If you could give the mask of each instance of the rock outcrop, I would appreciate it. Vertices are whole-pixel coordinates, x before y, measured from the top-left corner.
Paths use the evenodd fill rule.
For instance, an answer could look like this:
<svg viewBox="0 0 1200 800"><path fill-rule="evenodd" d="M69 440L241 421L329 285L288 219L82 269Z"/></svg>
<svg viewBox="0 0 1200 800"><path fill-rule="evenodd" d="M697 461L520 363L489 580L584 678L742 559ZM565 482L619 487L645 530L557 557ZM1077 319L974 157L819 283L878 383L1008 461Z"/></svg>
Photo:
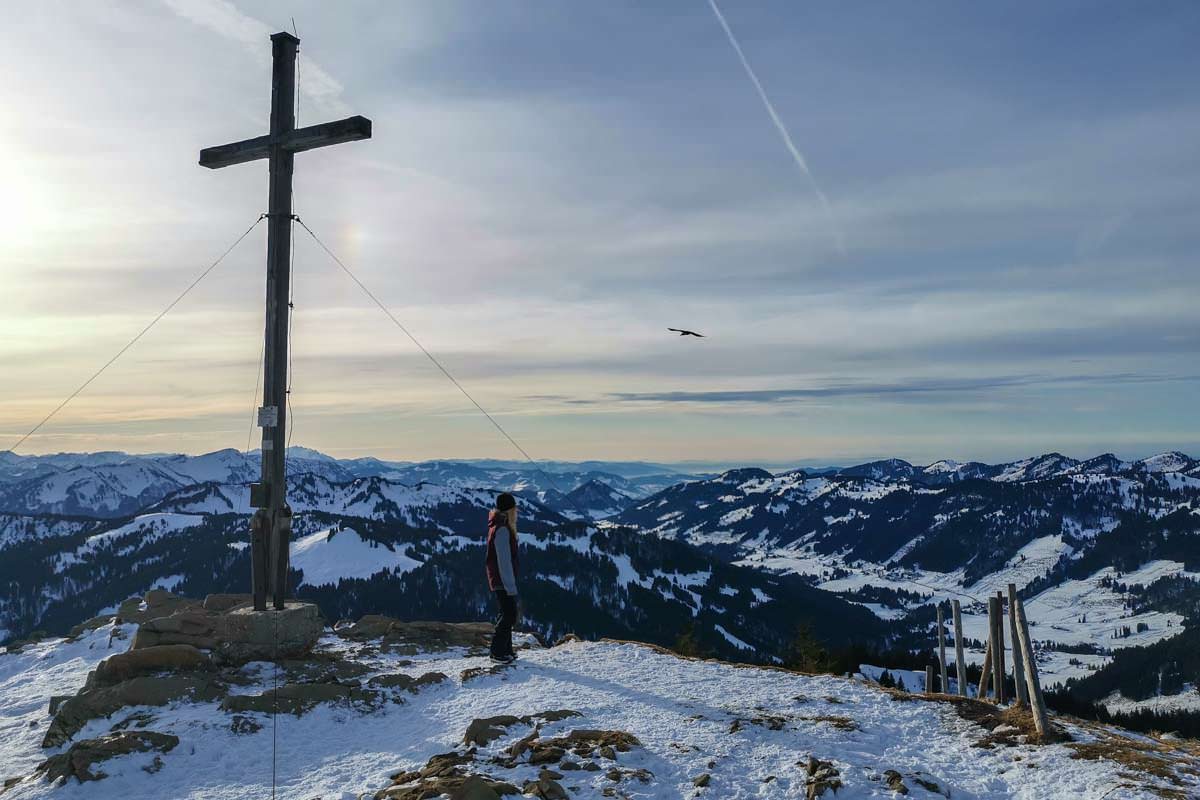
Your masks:
<svg viewBox="0 0 1200 800"><path fill-rule="evenodd" d="M64 744L90 720L109 716L124 708L134 706L161 706L176 700L213 701L225 694L223 688L213 675L202 672L188 672L161 676L141 676L132 678L113 685L82 689L79 693L59 702L53 719L43 738L42 747L49 748Z"/></svg>
<svg viewBox="0 0 1200 800"><path fill-rule="evenodd" d="M233 663L270 659L303 657L310 653L325 628L318 609L314 604L289 601L283 610L271 609L257 613L242 595L211 595L202 603L151 591L137 609L125 610L133 601L123 604L118 616L124 619L131 618L140 625L131 648L135 650L171 645L187 645L198 649L214 651L221 660Z"/></svg>
<svg viewBox="0 0 1200 800"><path fill-rule="evenodd" d="M91 689L114 685L135 677L166 671L185 671L207 669L212 665L209 657L195 646L184 644L170 644L131 650L111 656L103 661L89 674L85 689Z"/></svg>
<svg viewBox="0 0 1200 800"><path fill-rule="evenodd" d="M255 695L240 694L227 696L221 702L220 706L224 711L241 713L250 712L261 712L265 713L280 712L299 716L321 703L332 702L343 702L365 707L378 707L384 700L381 692L338 683L284 684L275 689Z"/></svg>
<svg viewBox="0 0 1200 800"><path fill-rule="evenodd" d="M179 744L179 738L173 735L147 731L122 731L96 738L83 740L75 743L66 752L50 757L38 767L35 774L43 775L50 781L73 778L81 782L99 780L108 776L95 765L121 755L155 751L161 753L169 752ZM161 767L162 762L156 757L148 771Z"/></svg>
<svg viewBox="0 0 1200 800"><path fill-rule="evenodd" d="M452 623L425 621L408 622L381 615L365 615L358 622L338 627L335 632L347 640L362 642L378 640L380 645L394 649L398 646L412 648L414 652L445 650L452 647L479 648L487 647L494 627L488 623Z"/></svg>

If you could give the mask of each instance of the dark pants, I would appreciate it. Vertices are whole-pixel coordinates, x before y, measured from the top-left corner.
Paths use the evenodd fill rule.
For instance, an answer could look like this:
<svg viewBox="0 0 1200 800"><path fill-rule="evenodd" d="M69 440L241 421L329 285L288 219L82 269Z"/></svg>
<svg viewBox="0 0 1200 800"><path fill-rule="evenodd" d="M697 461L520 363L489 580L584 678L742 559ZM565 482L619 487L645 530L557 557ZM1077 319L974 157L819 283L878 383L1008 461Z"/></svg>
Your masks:
<svg viewBox="0 0 1200 800"><path fill-rule="evenodd" d="M513 655L512 635L512 629L517 617L517 604L516 597L502 590L496 590L495 594L500 611L495 624L495 630L491 644L491 655L501 657Z"/></svg>

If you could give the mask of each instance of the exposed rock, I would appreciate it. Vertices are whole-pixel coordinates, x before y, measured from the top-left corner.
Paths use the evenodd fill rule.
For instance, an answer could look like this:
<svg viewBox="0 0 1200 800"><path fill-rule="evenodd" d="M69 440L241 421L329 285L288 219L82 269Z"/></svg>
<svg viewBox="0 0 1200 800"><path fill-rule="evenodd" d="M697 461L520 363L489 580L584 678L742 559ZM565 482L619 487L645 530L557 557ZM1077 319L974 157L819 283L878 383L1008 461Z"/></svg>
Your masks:
<svg viewBox="0 0 1200 800"><path fill-rule="evenodd" d="M418 692L422 687L443 682L449 678L442 672L428 672L417 678L401 673L390 674L374 677L368 682L370 686L380 688L399 688L414 694Z"/></svg>
<svg viewBox="0 0 1200 800"><path fill-rule="evenodd" d="M450 794L451 800L499 800L501 796L488 782L478 775L467 776L459 787Z"/></svg>
<svg viewBox="0 0 1200 800"><path fill-rule="evenodd" d="M94 617L72 627L68 634L68 639L75 640L79 638L84 634L88 632L93 631L110 623L116 619L115 615L110 614Z"/></svg>
<svg viewBox="0 0 1200 800"><path fill-rule="evenodd" d="M163 753L168 752L178 745L180 739L173 735L147 731L130 732L126 731L74 743L66 752L49 758L37 768L37 773L45 775L51 782L60 779L76 778L80 782L97 780L107 777L105 773L92 768L98 763L127 753L157 751Z"/></svg>
<svg viewBox="0 0 1200 800"><path fill-rule="evenodd" d="M485 667L471 667L460 672L460 682L465 683L486 675L497 675L514 666L511 662L508 664L495 664Z"/></svg>
<svg viewBox="0 0 1200 800"><path fill-rule="evenodd" d="M8 644L5 649L5 653L16 653L28 646L53 637L45 630L37 630L30 633L24 638L13 641Z"/></svg>
<svg viewBox="0 0 1200 800"><path fill-rule="evenodd" d="M144 598L132 597L121 603L116 614L117 622L132 622L140 625L151 620L172 615L187 609L201 609L201 602L178 596L161 589L148 591Z"/></svg>
<svg viewBox="0 0 1200 800"><path fill-rule="evenodd" d="M464 734L463 743L484 746L503 735L508 727L516 724L535 725L540 728L541 723L560 721L568 718L582 716L579 712L568 709L559 709L523 716L503 715L473 720ZM510 750L510 754L514 756L520 755L532 741L537 738L537 730L514 745ZM441 673L429 673L421 679L423 680L430 675L437 675Z"/></svg>
<svg viewBox="0 0 1200 800"><path fill-rule="evenodd" d="M118 612L118 618L139 622L139 627L131 649L137 650L166 645L189 645L200 649L217 651L223 660L234 663L308 656L323 631L324 625L316 605L289 600L284 609L256 612L242 595L209 595L204 604L156 590L147 594L144 603L134 598L123 603Z"/></svg>
<svg viewBox="0 0 1200 800"><path fill-rule="evenodd" d="M358 687L362 683L357 679L375 670L362 663L344 658L341 654L315 652L305 659L284 659L277 662L286 675L286 683L341 683Z"/></svg>
<svg viewBox="0 0 1200 800"><path fill-rule="evenodd" d="M518 758L527 750L531 747L533 742L539 738L540 730L536 729L510 746L508 752L512 759Z"/></svg>
<svg viewBox="0 0 1200 800"><path fill-rule="evenodd" d="M942 795L943 796L949 798L950 794L949 790L942 787L935 781L920 774L914 774L909 777L914 782L929 792Z"/></svg>
<svg viewBox="0 0 1200 800"><path fill-rule="evenodd" d="M507 727L529 719L508 715L502 715L493 717L476 719L469 724L463 738L463 744L485 746L505 734Z"/></svg>
<svg viewBox="0 0 1200 800"><path fill-rule="evenodd" d="M615 760L617 751L628 751L633 746L641 745L639 741L634 735L621 731L577 729L571 731L565 736L535 741L530 746L531 752L530 763L544 763L548 760L558 761L567 750L578 756L587 758L596 753L610 760ZM570 716L575 716L577 712L570 712Z"/></svg>
<svg viewBox="0 0 1200 800"><path fill-rule="evenodd" d="M569 796L564 788L554 779L543 775L537 781L527 783L523 789L523 794L534 797L543 798L543 800L569 800Z"/></svg>
<svg viewBox="0 0 1200 800"><path fill-rule="evenodd" d="M380 639L383 644L410 644L424 650L443 650L453 647L487 647L494 628L490 623L451 623L428 621L407 622L381 615L366 615L354 624L339 628L336 632L344 638L356 641Z"/></svg>
<svg viewBox="0 0 1200 800"><path fill-rule="evenodd" d="M421 770L413 772L400 772L392 776L392 786L377 792L371 796L379 800L423 800L446 795L463 800L492 800L504 795L515 795L520 793L515 785L483 775L468 774L464 767L473 762L473 754L453 751L433 756Z"/></svg>
<svg viewBox="0 0 1200 800"><path fill-rule="evenodd" d="M261 730L263 726L252 718L241 715L234 715L231 721L230 729L234 734L241 735L252 734Z"/></svg>
<svg viewBox="0 0 1200 800"><path fill-rule="evenodd" d="M702 773L692 779L693 785L699 788L707 787L711 781L711 774L707 773Z"/></svg>
<svg viewBox="0 0 1200 800"><path fill-rule="evenodd" d="M903 781L903 777L899 772L890 769L883 772L884 784L891 790L902 795L907 795L910 791Z"/></svg>
<svg viewBox="0 0 1200 800"><path fill-rule="evenodd" d="M202 604L205 610L216 612L226 612L240 606L251 606L253 602L252 594L232 593L214 593L206 596Z"/></svg>
<svg viewBox="0 0 1200 800"><path fill-rule="evenodd" d="M132 649L143 649L157 646L175 644L185 644L201 649L211 650L217 648L219 614L206 611L198 605L182 608L175 613L149 618L139 622L139 628L134 638Z"/></svg>
<svg viewBox="0 0 1200 800"><path fill-rule="evenodd" d="M767 714L760 714L759 716L748 718L737 718L732 721L729 732L734 733L738 732L743 729L746 724L753 724L765 727L770 730L777 731L782 730L787 722L787 718L782 716Z"/></svg>
<svg viewBox="0 0 1200 800"><path fill-rule="evenodd" d="M280 658L297 658L309 655L323 632L325 625L315 604L288 600L283 610L270 609L259 613L249 606L238 607L218 615L217 637L219 652L224 658L236 664L254 660L274 660Z"/></svg>
<svg viewBox="0 0 1200 800"><path fill-rule="evenodd" d="M164 671L206 669L210 664L208 657L194 646L183 644L173 644L128 651L111 656L100 663L88 676L85 689L110 686L137 676Z"/></svg>
<svg viewBox="0 0 1200 800"><path fill-rule="evenodd" d="M139 729L143 729L147 727L155 721L156 716L148 712L134 712L118 722L111 727L111 731L117 731L124 730L135 727Z"/></svg>
<svg viewBox="0 0 1200 800"><path fill-rule="evenodd" d="M142 705L159 706L184 698L200 701L217 699L222 693L220 684L206 672L164 676L139 676L111 686L83 690L78 694L61 702L43 739L42 747L54 747L65 743L91 719L106 717L125 707Z"/></svg>
<svg viewBox="0 0 1200 800"><path fill-rule="evenodd" d="M810 755L806 769L806 800L815 800L831 790L835 793L844 785L840 779L840 773L831 762L818 759Z"/></svg>
<svg viewBox="0 0 1200 800"><path fill-rule="evenodd" d="M223 699L220 705L223 710L237 713L254 712L270 713L274 711L288 713L299 716L323 702L348 702L377 707L382 701L380 693L372 690L365 690L337 683L290 683L257 695L231 695Z"/></svg>
<svg viewBox="0 0 1200 800"><path fill-rule="evenodd" d="M531 749L529 763L533 765L552 763L558 762L565 753L564 748L543 743L539 743L534 745Z"/></svg>

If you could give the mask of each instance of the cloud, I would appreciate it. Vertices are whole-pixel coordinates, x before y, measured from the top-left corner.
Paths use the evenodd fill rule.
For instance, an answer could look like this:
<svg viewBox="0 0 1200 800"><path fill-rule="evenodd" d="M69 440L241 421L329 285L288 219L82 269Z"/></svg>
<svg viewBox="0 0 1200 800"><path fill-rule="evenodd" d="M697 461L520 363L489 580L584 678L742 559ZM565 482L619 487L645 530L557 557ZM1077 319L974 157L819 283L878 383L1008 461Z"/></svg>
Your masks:
<svg viewBox="0 0 1200 800"><path fill-rule="evenodd" d="M817 182L806 160L793 141L790 132L781 119L757 75L748 60L739 42L725 18L715 0L707 0L716 18L726 35L745 71L757 92L771 120L796 164L811 184L825 211L834 234L839 251L845 252L843 237L835 222L832 210L825 194Z"/></svg>
<svg viewBox="0 0 1200 800"><path fill-rule="evenodd" d="M1199 381L1200 375L1143 375L1131 373L1071 376L1023 375L954 379L916 379L895 383L846 383L807 388L748 390L680 391L610 393L605 399L620 402L657 403L738 403L773 404L806 400L849 398L882 400L918 397L941 398L956 395L977 394L1018 387L1061 386L1082 386L1102 384L1136 384ZM594 403L599 401L576 399L565 402Z"/></svg>
<svg viewBox="0 0 1200 800"><path fill-rule="evenodd" d="M242 12L229 0L162 0L169 9L179 16L243 46L261 63L270 63L269 36L280 30ZM341 99L344 87L322 67L304 54L301 46L298 68L298 90L317 104L323 110L339 114L346 113L346 107Z"/></svg>

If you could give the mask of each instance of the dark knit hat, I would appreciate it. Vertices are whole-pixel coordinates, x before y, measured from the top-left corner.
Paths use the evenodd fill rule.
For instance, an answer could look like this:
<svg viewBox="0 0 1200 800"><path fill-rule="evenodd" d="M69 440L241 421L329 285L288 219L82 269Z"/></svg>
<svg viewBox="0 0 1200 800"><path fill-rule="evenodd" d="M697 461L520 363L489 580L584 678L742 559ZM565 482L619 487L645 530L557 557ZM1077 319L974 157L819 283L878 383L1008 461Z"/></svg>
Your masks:
<svg viewBox="0 0 1200 800"><path fill-rule="evenodd" d="M497 510L506 511L514 508L516 504L515 499L510 493L502 493L497 496L495 505Z"/></svg>

